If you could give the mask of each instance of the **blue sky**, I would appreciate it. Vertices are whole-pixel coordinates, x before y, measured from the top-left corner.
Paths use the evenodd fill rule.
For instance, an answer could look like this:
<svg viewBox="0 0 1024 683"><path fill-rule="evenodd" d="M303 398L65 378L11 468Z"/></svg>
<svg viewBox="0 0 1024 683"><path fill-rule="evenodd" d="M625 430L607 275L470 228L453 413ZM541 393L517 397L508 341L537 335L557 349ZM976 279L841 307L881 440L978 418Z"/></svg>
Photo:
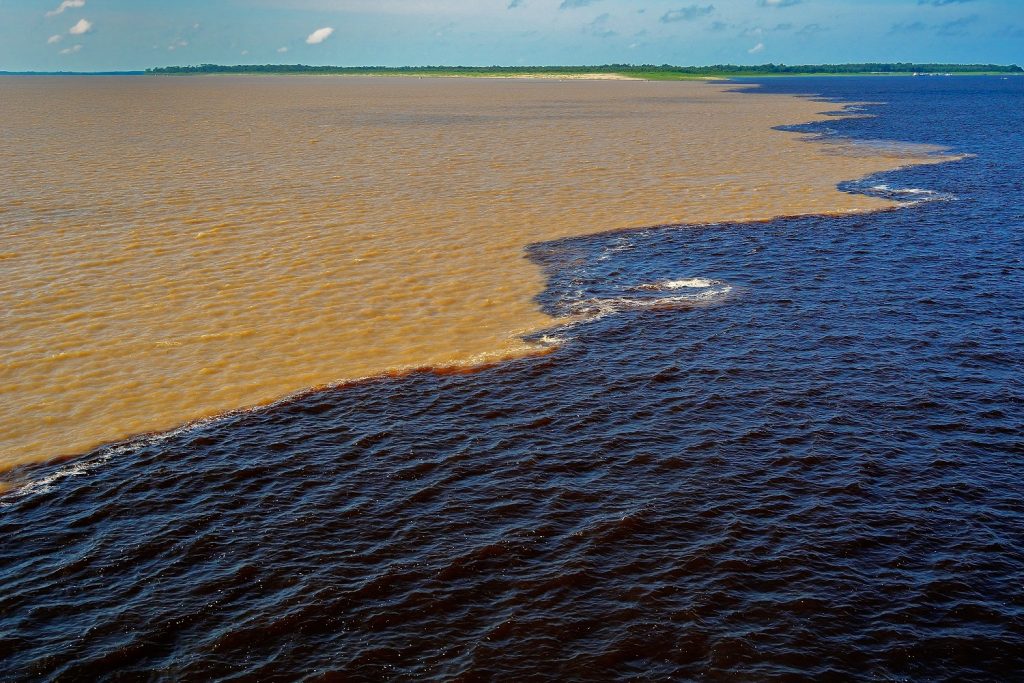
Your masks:
<svg viewBox="0 0 1024 683"><path fill-rule="evenodd" d="M1024 63L1024 0L623 0L0 0L0 70L105 70L202 63L293 63L346 65L503 64L595 64L611 62L693 64L730 63L799 63L884 61Z"/></svg>

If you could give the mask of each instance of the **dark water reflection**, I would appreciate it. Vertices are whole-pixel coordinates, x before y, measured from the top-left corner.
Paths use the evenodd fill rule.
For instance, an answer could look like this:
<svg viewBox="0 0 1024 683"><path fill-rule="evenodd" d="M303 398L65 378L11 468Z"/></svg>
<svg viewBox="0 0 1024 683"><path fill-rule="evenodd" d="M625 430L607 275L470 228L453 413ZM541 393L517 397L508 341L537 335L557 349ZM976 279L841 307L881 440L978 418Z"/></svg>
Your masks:
<svg viewBox="0 0 1024 683"><path fill-rule="evenodd" d="M27 473L37 485L0 501L0 679L137 679L355 680L405 678L508 680L706 677L717 680L826 679L1011 680L1024 671L1024 262L1021 137L1024 79L879 79L773 80L769 90L813 89L854 99L890 101L877 118L830 122L837 134L949 144L978 156L954 164L919 168L864 181L853 188L877 191L926 190L917 206L870 216L640 231L537 245L530 254L551 273L543 304L556 312L610 300L602 318L551 334L569 339L558 352L465 375L422 374L362 383L135 445ZM712 280L718 289L676 285L692 279Z"/></svg>

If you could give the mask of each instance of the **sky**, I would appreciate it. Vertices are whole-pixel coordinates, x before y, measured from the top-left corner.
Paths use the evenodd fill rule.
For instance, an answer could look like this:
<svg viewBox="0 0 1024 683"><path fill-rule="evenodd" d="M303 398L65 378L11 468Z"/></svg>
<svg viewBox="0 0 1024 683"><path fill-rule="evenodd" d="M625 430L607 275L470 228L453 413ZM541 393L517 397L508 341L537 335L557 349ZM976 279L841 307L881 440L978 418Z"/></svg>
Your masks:
<svg viewBox="0 0 1024 683"><path fill-rule="evenodd" d="M320 65L554 65L615 63L696 65L717 64L887 62L891 61L1024 64L1024 0L566 0L0 0L0 70L134 70L167 65L296 63Z"/></svg>

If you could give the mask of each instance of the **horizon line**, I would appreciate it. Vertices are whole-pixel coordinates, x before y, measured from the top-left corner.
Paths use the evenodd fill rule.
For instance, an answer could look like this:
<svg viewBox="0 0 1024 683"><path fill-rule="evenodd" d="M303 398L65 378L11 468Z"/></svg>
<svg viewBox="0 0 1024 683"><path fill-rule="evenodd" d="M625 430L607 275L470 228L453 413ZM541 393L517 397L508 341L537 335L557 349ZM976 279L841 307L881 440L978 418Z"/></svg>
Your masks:
<svg viewBox="0 0 1024 683"><path fill-rule="evenodd" d="M336 65L311 65L299 63L227 64L205 63L181 65L154 66L142 68L87 71L39 70L25 70L13 71L0 69L0 75L137 75L158 74L162 71L190 71L200 69L270 69L274 68L323 70L330 69L353 71L402 71L465 70L471 72L481 72L494 69L524 72L532 69L555 70L570 70L591 69L600 70L627 69L632 71L667 69L678 70L711 71L718 69L733 72L774 69L785 70L811 69L817 67L839 68L844 67L890 67L883 72L904 73L928 68L951 67L955 68L978 67L977 71L985 71L984 67L994 67L1007 73L1024 73L1024 69L1015 64L980 63L976 62L830 62L795 64L767 62L759 64L715 64L699 65L612 63L599 64L527 65L503 65L497 64L482 66L450 65L407 65L399 66L365 65L348 66ZM893 71L891 67L917 67L899 72Z"/></svg>

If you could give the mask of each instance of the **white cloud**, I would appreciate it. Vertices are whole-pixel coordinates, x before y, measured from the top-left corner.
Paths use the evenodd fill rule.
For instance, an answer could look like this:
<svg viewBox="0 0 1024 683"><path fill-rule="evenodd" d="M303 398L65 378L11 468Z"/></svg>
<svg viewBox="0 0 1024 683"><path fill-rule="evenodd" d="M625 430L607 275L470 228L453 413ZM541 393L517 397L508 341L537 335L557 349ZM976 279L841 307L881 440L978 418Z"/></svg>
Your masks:
<svg viewBox="0 0 1024 683"><path fill-rule="evenodd" d="M747 51L750 54L756 54L762 52L765 48L764 42L759 42L754 46Z"/></svg>
<svg viewBox="0 0 1024 683"><path fill-rule="evenodd" d="M82 49L82 45L78 44L60 51L60 54L63 55L73 54L78 52Z"/></svg>
<svg viewBox="0 0 1024 683"><path fill-rule="evenodd" d="M47 40L47 44L56 44L62 40L63 36L59 34L50 36Z"/></svg>
<svg viewBox="0 0 1024 683"><path fill-rule="evenodd" d="M312 45L319 44L323 42L332 35L334 31L334 27L324 27L316 30L309 35L306 40L306 43Z"/></svg>
<svg viewBox="0 0 1024 683"><path fill-rule="evenodd" d="M504 16L507 11L508 0L486 0L482 1L456 0L258 0L259 5L289 10L300 10L314 12L334 12L346 14L382 14L412 16L429 16L433 18L448 16ZM544 3L521 3L521 6L532 6ZM256 4L257 0L248 0Z"/></svg>
<svg viewBox="0 0 1024 683"><path fill-rule="evenodd" d="M279 53L284 53L288 52L289 48L287 47L281 47L277 49L278 54Z"/></svg>
<svg viewBox="0 0 1024 683"><path fill-rule="evenodd" d="M46 12L45 16L49 17L61 14L67 9L80 8L86 5L85 0L63 0L56 9Z"/></svg>
<svg viewBox="0 0 1024 683"><path fill-rule="evenodd" d="M714 5L710 4L703 6L694 4L689 6L669 11L662 15L659 21L665 24L682 21L693 21L697 19L714 13L715 9Z"/></svg>
<svg viewBox="0 0 1024 683"><path fill-rule="evenodd" d="M76 24L69 29L69 34L74 35L82 35L92 30L93 23L85 19L80 19Z"/></svg>

